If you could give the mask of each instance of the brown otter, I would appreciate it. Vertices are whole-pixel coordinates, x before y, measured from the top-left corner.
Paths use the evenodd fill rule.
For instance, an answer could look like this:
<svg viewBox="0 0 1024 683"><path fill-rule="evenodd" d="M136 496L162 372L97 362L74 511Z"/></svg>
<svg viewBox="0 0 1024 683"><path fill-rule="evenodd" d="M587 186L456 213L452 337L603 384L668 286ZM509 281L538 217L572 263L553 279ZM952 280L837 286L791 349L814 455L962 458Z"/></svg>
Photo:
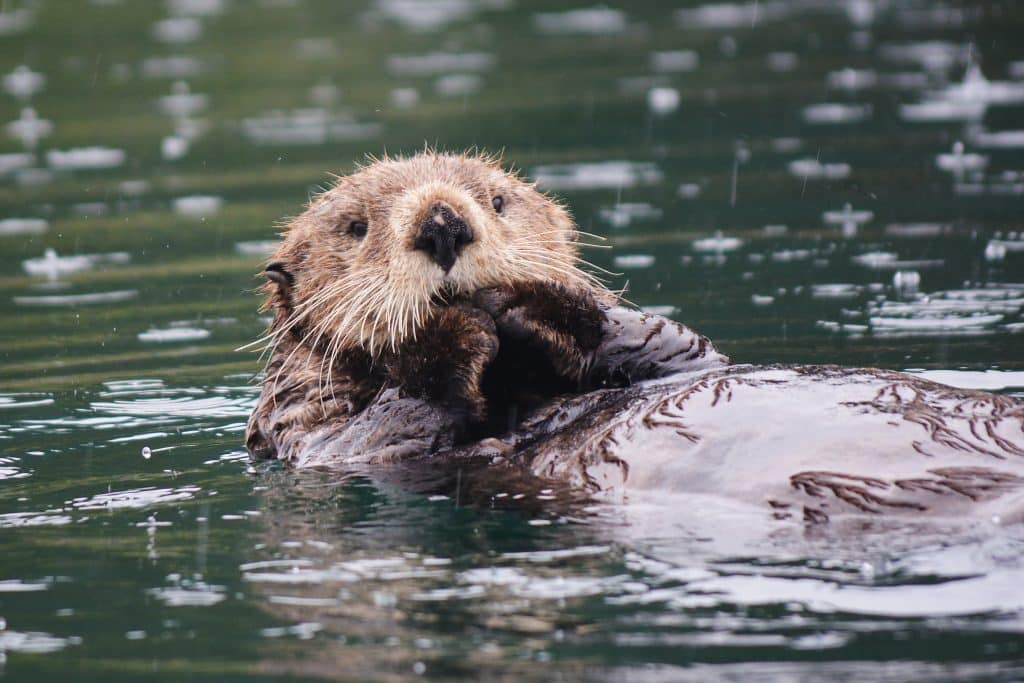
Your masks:
<svg viewBox="0 0 1024 683"><path fill-rule="evenodd" d="M871 370L731 367L708 340L679 324L616 305L616 297L577 266L577 227L563 208L488 157L426 152L407 158L384 158L341 178L292 221L266 270L266 306L275 313L267 338L270 354L262 394L249 422L246 446L255 458L277 458L297 466L331 466L421 457L444 451L448 460L472 458L567 481L596 494L622 499L631 491L701 492L755 503L775 518L820 521L834 514L960 510L951 500L1004 517L1024 514L1024 406L1016 399L955 390L898 373Z"/></svg>

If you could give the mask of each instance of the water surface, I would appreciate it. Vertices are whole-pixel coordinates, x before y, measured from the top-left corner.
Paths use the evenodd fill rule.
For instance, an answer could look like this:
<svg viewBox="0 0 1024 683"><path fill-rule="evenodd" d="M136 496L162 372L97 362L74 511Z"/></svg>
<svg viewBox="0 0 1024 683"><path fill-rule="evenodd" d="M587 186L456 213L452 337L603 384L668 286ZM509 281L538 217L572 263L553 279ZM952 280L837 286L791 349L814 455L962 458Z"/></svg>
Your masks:
<svg viewBox="0 0 1024 683"><path fill-rule="evenodd" d="M283 216L298 213L309 194L371 153L479 146L496 151L569 203L582 229L608 238L584 253L633 303L692 324L737 361L857 364L921 371L943 382L1024 395L1024 15L1016 3L763 2L707 5L638 2L598 5L521 0L229 1L42 0L4 3L0 16L0 586L0 671L8 680L205 680L437 678L667 680L1006 680L1024 676L1024 533L994 522L952 538L942 528L866 527L749 540L713 502L650 522L641 500L632 511L582 510L545 489L520 498L496 491L416 490L363 471L344 477L250 468L242 446L244 423L257 394L258 355L234 351L262 330L254 277Z"/></svg>

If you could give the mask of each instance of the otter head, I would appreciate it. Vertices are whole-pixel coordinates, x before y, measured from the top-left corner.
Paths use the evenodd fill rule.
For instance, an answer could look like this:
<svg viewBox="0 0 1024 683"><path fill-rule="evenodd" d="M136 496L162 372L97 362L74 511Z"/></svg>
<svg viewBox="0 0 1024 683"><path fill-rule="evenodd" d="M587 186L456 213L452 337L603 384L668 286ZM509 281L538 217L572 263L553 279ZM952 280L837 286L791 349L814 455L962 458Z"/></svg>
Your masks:
<svg viewBox="0 0 1024 683"><path fill-rule="evenodd" d="M433 309L485 288L528 282L553 282L568 286L592 287L590 276L577 268L577 228L565 210L533 186L501 168L494 158L427 151L411 157L383 158L338 179L333 187L315 198L304 213L292 221L265 272L268 279L268 305L277 309L274 327L280 331L289 330L310 345L326 344L333 351L360 348L373 354L414 337Z"/></svg>

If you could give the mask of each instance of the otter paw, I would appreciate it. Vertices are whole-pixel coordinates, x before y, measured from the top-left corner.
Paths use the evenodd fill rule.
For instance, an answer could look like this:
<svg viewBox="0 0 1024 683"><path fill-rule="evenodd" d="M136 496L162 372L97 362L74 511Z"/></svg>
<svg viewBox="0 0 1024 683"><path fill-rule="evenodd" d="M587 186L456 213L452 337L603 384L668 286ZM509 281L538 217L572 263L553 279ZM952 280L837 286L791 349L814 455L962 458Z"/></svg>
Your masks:
<svg viewBox="0 0 1024 683"><path fill-rule="evenodd" d="M438 311L417 335L415 340L410 340L384 361L391 383L402 388L407 395L436 401L472 420L483 420L486 402L480 387L480 380L485 370L498 353L498 337L493 319L483 311L461 306L452 306Z"/></svg>
<svg viewBox="0 0 1024 683"><path fill-rule="evenodd" d="M531 283L510 288L491 288L478 291L473 297L472 304L493 316L500 336L511 341L533 344L541 348L560 374L575 381L581 381L585 375L594 352L602 340L605 314L591 293L554 284Z"/></svg>

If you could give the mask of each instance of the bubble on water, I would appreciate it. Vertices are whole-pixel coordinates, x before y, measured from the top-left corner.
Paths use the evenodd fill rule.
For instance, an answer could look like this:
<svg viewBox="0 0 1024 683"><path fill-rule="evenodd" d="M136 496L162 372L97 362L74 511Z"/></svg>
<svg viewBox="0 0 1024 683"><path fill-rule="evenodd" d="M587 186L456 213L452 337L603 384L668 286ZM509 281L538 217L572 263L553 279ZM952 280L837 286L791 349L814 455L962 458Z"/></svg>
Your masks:
<svg viewBox="0 0 1024 683"><path fill-rule="evenodd" d="M148 446L146 446L141 449L141 454L144 459L150 459L152 455L152 449Z"/></svg>

